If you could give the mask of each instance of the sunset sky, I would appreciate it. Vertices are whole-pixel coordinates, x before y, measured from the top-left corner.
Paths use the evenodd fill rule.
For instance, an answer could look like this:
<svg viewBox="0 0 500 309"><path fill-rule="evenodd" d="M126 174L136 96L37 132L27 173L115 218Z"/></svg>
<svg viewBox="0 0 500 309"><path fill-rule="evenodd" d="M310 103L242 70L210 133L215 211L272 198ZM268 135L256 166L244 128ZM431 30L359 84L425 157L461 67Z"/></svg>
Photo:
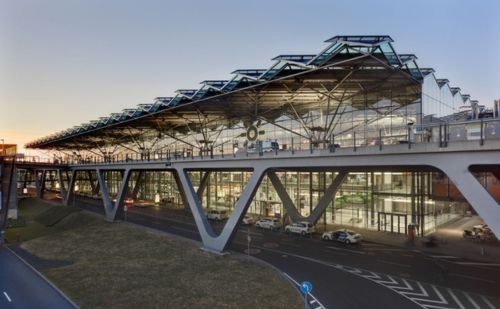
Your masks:
<svg viewBox="0 0 500 309"><path fill-rule="evenodd" d="M389 34L395 41L394 45L399 52L417 54L419 66L436 68L437 77L445 77L482 104L491 106L494 99L500 98L500 0L472 1L468 0L378 1L268 1L203 1L45 0L0 0L0 139L21 145L33 139L142 103L150 102L154 97L172 95L178 88L197 88L200 81L207 79L227 79L231 71L238 68L267 68L271 63L270 59L281 53L316 53L325 47L324 39L343 34Z"/></svg>

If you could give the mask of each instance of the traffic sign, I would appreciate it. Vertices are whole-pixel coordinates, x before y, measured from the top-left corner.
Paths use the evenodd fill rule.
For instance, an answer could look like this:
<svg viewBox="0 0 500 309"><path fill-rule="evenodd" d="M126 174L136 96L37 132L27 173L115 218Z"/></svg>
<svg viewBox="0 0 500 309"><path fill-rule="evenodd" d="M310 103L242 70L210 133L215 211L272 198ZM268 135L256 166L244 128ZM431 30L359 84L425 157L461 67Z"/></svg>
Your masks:
<svg viewBox="0 0 500 309"><path fill-rule="evenodd" d="M313 287L311 283L309 281L305 281L300 284L300 289L302 293L306 294L311 292Z"/></svg>

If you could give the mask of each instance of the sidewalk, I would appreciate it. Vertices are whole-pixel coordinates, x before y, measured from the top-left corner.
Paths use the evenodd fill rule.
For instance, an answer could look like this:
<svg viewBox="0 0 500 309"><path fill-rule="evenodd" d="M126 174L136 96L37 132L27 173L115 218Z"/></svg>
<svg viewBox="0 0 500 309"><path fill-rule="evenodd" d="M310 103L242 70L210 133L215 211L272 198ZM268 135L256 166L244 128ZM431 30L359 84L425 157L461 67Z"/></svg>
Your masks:
<svg viewBox="0 0 500 309"><path fill-rule="evenodd" d="M408 243L407 235L371 230L354 227L350 227L335 225L328 225L327 230L333 230L343 228L351 229L361 234L365 242L377 243L391 246L407 248L409 250L417 250L430 255L438 255L464 258L483 262L496 263L500 264L500 242L492 242L488 243L475 241L471 239L463 239L462 234L463 230L477 224L481 224L482 220L476 216L458 219L459 220L446 224L439 228L434 234L439 240L438 246L434 247L426 247L422 241L426 238L418 237L415 238L415 243L413 246Z"/></svg>

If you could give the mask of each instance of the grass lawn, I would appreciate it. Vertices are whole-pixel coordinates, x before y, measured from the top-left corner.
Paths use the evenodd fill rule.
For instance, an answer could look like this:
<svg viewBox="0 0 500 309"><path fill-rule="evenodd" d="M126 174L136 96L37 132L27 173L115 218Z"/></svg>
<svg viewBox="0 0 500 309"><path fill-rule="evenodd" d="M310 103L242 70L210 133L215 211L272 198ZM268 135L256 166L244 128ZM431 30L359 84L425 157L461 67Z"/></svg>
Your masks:
<svg viewBox="0 0 500 309"><path fill-rule="evenodd" d="M23 243L21 247L42 258L74 261L72 265L45 270L44 274L82 308L302 308L303 304L299 295L289 282L273 270L266 267L236 256L217 256L200 250L198 245L194 243L122 223L107 223L101 218L81 212L77 212L70 215L52 227L56 231Z"/></svg>
<svg viewBox="0 0 500 309"><path fill-rule="evenodd" d="M52 233L57 232L59 228L50 228L35 220L35 218L45 211L54 207L58 207L44 201L36 201L33 199L20 199L18 206L20 217L24 218L26 222L26 227L6 228L5 237L9 243L12 243L20 241L26 241L38 237Z"/></svg>

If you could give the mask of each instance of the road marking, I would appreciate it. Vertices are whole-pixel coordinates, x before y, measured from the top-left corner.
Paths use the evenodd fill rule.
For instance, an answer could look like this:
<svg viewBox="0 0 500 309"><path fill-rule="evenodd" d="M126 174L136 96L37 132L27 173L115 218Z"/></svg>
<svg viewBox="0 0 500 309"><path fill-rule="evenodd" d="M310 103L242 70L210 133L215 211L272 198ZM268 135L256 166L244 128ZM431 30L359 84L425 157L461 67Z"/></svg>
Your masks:
<svg viewBox="0 0 500 309"><path fill-rule="evenodd" d="M379 251L384 252L382 251L393 252L404 252L408 250L406 249L395 249L379 248L366 248L367 250L374 251Z"/></svg>
<svg viewBox="0 0 500 309"><path fill-rule="evenodd" d="M495 283L495 281L490 280L466 275L452 273L448 274L451 276L460 277L468 279L470 279L484 282L491 283Z"/></svg>
<svg viewBox="0 0 500 309"><path fill-rule="evenodd" d="M7 298L8 302L11 302L12 301L8 294L4 291L3 293L6 298Z"/></svg>
<svg viewBox="0 0 500 309"><path fill-rule="evenodd" d="M481 298L491 309L495 309L495 305L494 307L493 305L485 296L481 296Z"/></svg>
<svg viewBox="0 0 500 309"><path fill-rule="evenodd" d="M450 307L446 307L431 305L423 305L424 308L428 308L443 309L451 309Z"/></svg>
<svg viewBox="0 0 500 309"><path fill-rule="evenodd" d="M480 307L473 299L468 293L464 292L463 294L465 295L469 302L473 305L475 309L481 309Z"/></svg>
<svg viewBox="0 0 500 309"><path fill-rule="evenodd" d="M419 292L421 293L407 292L402 292L403 294L408 295L421 296L425 297L429 297L429 295L420 282L416 281L418 282L416 282L421 291Z"/></svg>
<svg viewBox="0 0 500 309"><path fill-rule="evenodd" d="M448 288L449 289L447 289L449 293L455 301L460 308L462 309L466 309L455 294L454 294L452 290Z"/></svg>
<svg viewBox="0 0 500 309"><path fill-rule="evenodd" d="M317 303L317 306L313 308L315 309L326 309L326 307L322 305L319 301L313 294L309 293L306 295L308 295L313 299L308 302L311 304ZM289 275L287 273L283 272L284 275L291 281L296 285L300 287L300 284Z"/></svg>
<svg viewBox="0 0 500 309"><path fill-rule="evenodd" d="M402 267L411 268L411 266L403 264L393 262L382 260L376 260L379 262L392 265L398 266Z"/></svg>
<svg viewBox="0 0 500 309"><path fill-rule="evenodd" d="M453 256L437 255L429 255L429 257L435 258L450 259L460 259L460 257Z"/></svg>
<svg viewBox="0 0 500 309"><path fill-rule="evenodd" d="M500 266L500 264L489 263L475 262L455 262L455 264L463 265L480 266Z"/></svg>
<svg viewBox="0 0 500 309"><path fill-rule="evenodd" d="M332 263L300 255L278 250L259 247L264 250L281 254L288 254L293 257L313 262L338 269L346 271L350 273L372 281L395 292L416 304L422 308L432 309L442 309L465 308L456 295L452 292L449 292L444 295L449 295L446 299L440 291L451 291L446 288L424 283L427 288L434 291L434 296L429 294L423 284L418 281L411 281L417 287L412 287L412 284L404 279L390 276L386 274L377 273L354 267ZM477 295L489 308L493 309L497 308L483 295ZM457 292L466 294L465 291L454 290ZM472 300L471 305L475 306ZM316 307L320 309L325 307ZM455 305L450 303L456 303ZM294 283L298 285L295 281Z"/></svg>
<svg viewBox="0 0 500 309"><path fill-rule="evenodd" d="M362 254L366 254L366 252L364 252L352 250L340 248L337 247L327 246L327 248L335 250L351 252L351 253Z"/></svg>

